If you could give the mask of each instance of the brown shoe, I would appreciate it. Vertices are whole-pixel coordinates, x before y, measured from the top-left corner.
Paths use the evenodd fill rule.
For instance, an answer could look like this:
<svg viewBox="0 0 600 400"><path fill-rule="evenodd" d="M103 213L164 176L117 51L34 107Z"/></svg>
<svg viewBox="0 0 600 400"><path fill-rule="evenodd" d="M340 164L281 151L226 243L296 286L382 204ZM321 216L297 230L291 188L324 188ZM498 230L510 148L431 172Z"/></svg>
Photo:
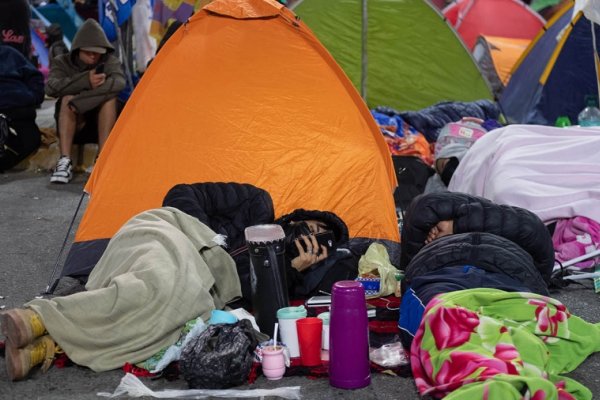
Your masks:
<svg viewBox="0 0 600 400"><path fill-rule="evenodd" d="M6 367L9 379L12 381L20 380L26 377L34 366L42 363L42 372L46 372L50 367L54 358L56 348L56 344L49 335L45 335L36 339L33 343L28 345L23 348L17 348L8 344L5 350Z"/></svg>
<svg viewBox="0 0 600 400"><path fill-rule="evenodd" d="M7 341L7 345L10 344L17 349L33 342L34 339L44 334L46 330L39 314L30 309L12 309L0 314L0 320L2 332L6 337Z"/></svg>

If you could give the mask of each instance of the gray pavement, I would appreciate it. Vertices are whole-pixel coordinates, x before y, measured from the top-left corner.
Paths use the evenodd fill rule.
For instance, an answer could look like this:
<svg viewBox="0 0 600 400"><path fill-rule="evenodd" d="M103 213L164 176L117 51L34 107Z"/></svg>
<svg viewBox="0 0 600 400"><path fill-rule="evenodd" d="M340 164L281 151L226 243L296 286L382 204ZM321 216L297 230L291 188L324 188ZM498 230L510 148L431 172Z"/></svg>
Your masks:
<svg viewBox="0 0 600 400"><path fill-rule="evenodd" d="M44 291L55 264L68 227L80 198L87 175L77 175L73 183L59 186L50 184L48 174L23 171L11 171L0 175L0 297L0 305L9 308L18 307ZM97 392L113 392L124 373L119 370L101 373L75 366L60 369L53 366L45 375L35 370L27 380L19 382L8 382L4 361L0 357L0 399L99 399ZM351 391L338 390L329 386L327 379L309 379L305 377L291 377L276 381L269 381L261 376L255 384L242 386L237 389L269 388L285 386L301 386L302 397L306 399L419 399L412 380L383 374L372 374L372 385L363 389ZM572 313L594 323L600 322L600 301L588 282L585 286L573 285L553 295L567 305ZM594 354L569 376L589 387L596 397L600 397L600 354ZM155 380L145 379L144 383L153 390L172 389L187 389L186 383L181 379L170 383L163 379ZM77 286L77 282L69 279L62 279L56 293L66 293Z"/></svg>

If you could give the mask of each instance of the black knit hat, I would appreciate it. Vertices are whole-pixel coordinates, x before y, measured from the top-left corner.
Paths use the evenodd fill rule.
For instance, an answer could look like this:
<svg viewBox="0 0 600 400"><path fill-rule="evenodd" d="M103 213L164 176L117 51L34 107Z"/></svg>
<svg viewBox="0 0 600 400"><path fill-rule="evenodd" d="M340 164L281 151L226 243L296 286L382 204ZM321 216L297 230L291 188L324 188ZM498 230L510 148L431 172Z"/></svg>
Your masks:
<svg viewBox="0 0 600 400"><path fill-rule="evenodd" d="M297 209L290 213L282 216L274 221L277 224L281 225L286 231L286 227L292 222L296 222L310 220L317 220L326 224L333 232L336 240L336 244L346 243L349 239L348 227L342 219L338 217L335 213L328 211Z"/></svg>

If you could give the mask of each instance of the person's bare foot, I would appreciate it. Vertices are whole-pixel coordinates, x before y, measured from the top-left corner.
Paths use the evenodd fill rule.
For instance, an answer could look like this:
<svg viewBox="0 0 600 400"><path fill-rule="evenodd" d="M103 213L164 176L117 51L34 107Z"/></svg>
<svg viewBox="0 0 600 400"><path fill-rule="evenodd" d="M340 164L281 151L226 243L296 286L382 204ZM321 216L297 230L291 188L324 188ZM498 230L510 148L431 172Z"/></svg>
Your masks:
<svg viewBox="0 0 600 400"><path fill-rule="evenodd" d="M445 220L440 222L430 230L425 241L425 244L428 244L437 238L452 234L453 234L453 220Z"/></svg>

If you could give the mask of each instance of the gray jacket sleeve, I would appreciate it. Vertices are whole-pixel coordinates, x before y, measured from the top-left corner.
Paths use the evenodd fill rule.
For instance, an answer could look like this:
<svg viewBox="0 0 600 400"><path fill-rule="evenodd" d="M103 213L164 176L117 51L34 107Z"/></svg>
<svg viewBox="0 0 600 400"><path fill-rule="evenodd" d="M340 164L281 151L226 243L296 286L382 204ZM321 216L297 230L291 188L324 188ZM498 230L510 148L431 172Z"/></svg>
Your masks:
<svg viewBox="0 0 600 400"><path fill-rule="evenodd" d="M68 95L75 95L85 90L90 90L89 73L88 71L74 72L74 69L69 65L68 60L69 55L65 55L56 58L50 71L47 83L45 89L46 94L51 97L59 98Z"/></svg>
<svg viewBox="0 0 600 400"><path fill-rule="evenodd" d="M48 81L46 92L49 96L57 97L61 97L65 95L73 95L75 96L70 103L79 113L84 113L97 107L108 100L117 96L119 92L125 88L125 77L119 60L115 57L109 56L105 63L105 72L107 76L106 81L99 87L92 89L89 82L89 71L78 72L70 77L65 72L64 64L53 67L56 71L51 76Z"/></svg>

